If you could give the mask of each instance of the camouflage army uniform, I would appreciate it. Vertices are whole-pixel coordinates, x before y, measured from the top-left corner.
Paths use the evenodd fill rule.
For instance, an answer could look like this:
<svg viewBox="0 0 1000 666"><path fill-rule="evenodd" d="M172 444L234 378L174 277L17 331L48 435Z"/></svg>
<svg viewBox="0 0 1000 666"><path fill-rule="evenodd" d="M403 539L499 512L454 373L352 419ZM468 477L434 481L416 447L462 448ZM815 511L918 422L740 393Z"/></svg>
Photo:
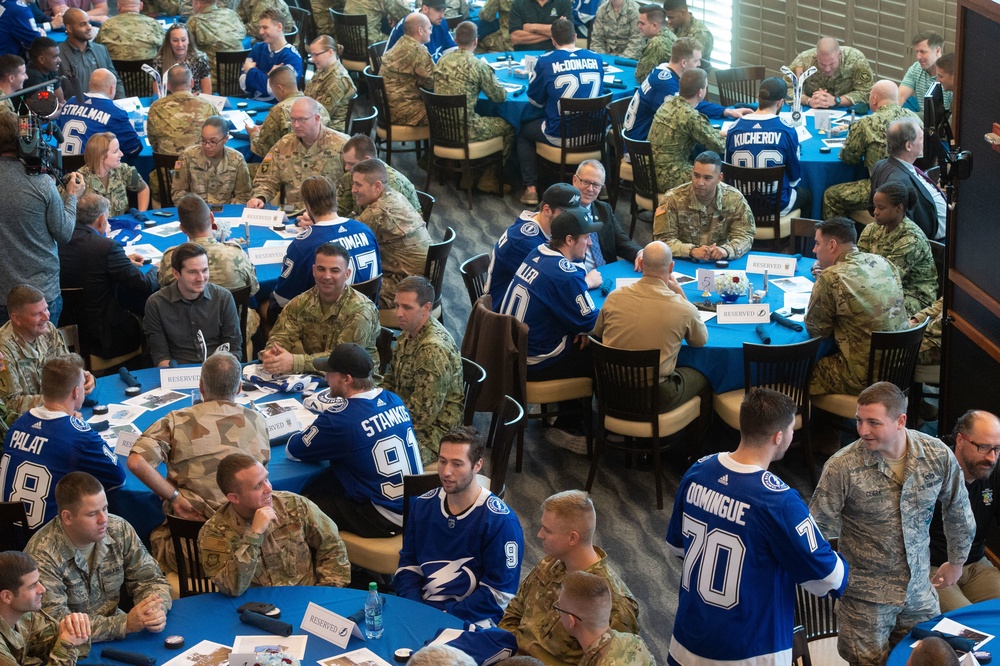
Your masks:
<svg viewBox="0 0 1000 666"><path fill-rule="evenodd" d="M287 135L278 141L267 154L257 170L253 183L252 197L259 197L269 202L279 194L282 185L285 185L285 204L301 205L300 185L308 177L314 175L323 175L333 179L339 178L344 172L342 158L343 145L349 138L345 134L323 127L319 137L313 145L307 148L294 134Z"/></svg>
<svg viewBox="0 0 1000 666"><path fill-rule="evenodd" d="M336 302L325 308L321 302L317 287L313 287L292 299L283 309L270 333L267 345L277 344L287 350L293 349L300 342L305 353L293 355L293 373L317 372L311 363L315 358L326 357L337 344L352 342L364 347L378 368L379 359L376 343L380 328L378 312L371 300L348 285Z"/></svg>
<svg viewBox="0 0 1000 666"><path fill-rule="evenodd" d="M480 18L491 20L497 20L498 15L500 29L481 38L477 47L477 53L496 52L505 52L512 51L513 47L509 32L509 13L514 0L488 0L480 11Z"/></svg>
<svg viewBox="0 0 1000 666"><path fill-rule="evenodd" d="M694 247L715 244L727 251L730 259L737 259L750 250L755 234L755 222L753 214L743 195L736 188L720 182L717 189L715 201L711 210L698 200L690 183L675 188L665 195L664 204L657 208L653 225L654 240L666 242L675 257L687 258Z"/></svg>
<svg viewBox="0 0 1000 666"><path fill-rule="evenodd" d="M837 650L850 663L885 664L890 645L895 645L914 625L939 613L938 597L930 582L930 540L928 526L938 501L941 505L949 562L962 567L973 540L975 525L961 469L953 453L938 439L907 428L907 448L904 481L897 478L881 454L868 451L861 439L838 451L826 464L808 509L825 537L839 537L839 550L850 564L850 578L837 610L840 629Z"/></svg>
<svg viewBox="0 0 1000 666"><path fill-rule="evenodd" d="M338 59L325 69L316 71L311 79L305 86L304 95L316 100L329 113L329 121L325 124L335 130L342 131L346 128L347 113L349 102L356 93L356 88L347 71Z"/></svg>
<svg viewBox="0 0 1000 666"><path fill-rule="evenodd" d="M390 166L386 165L388 176L388 187L402 195L417 212L421 211L420 203L413 185L408 178ZM352 176L351 172L346 172L342 177L338 187L338 216L356 219L359 207L355 203L352 191Z"/></svg>
<svg viewBox="0 0 1000 666"><path fill-rule="evenodd" d="M135 12L127 12L110 17L102 24L93 42L106 47L112 60L150 60L154 59L163 43L165 33L163 27L154 19Z"/></svg>
<svg viewBox="0 0 1000 666"><path fill-rule="evenodd" d="M382 19L386 19L391 24L404 19L412 10L399 0L345 0L345 14L363 14L368 16L368 35L369 45L379 41L387 40L388 36L381 32Z"/></svg>
<svg viewBox="0 0 1000 666"><path fill-rule="evenodd" d="M335 30L331 14L329 10L332 9L343 12L344 6L344 0L310 0L310 10L317 30L317 34L324 35L335 36Z"/></svg>
<svg viewBox="0 0 1000 666"><path fill-rule="evenodd" d="M249 173L244 156L233 148L225 147L223 153L215 164L202 151L200 145L196 145L182 152L175 166L172 191L174 206L185 195L191 193L199 194L208 204L245 204L251 196L251 185Z"/></svg>
<svg viewBox="0 0 1000 666"><path fill-rule="evenodd" d="M89 167L83 166L77 171L82 176L88 192L94 192L107 198L110 202L109 217L126 214L130 207L128 201L128 191L139 192L148 186L134 167L123 163L110 171L108 177L108 185L105 187L100 178L91 172Z"/></svg>
<svg viewBox="0 0 1000 666"><path fill-rule="evenodd" d="M201 528L198 543L205 574L212 579L220 591L231 596L239 596L250 587L307 586L315 585L344 587L350 582L351 574L346 548L340 537L336 524L312 502L304 497L290 492L276 491L272 493L272 507L277 517L262 536L251 531L251 522L240 517L228 502Z"/></svg>
<svg viewBox="0 0 1000 666"><path fill-rule="evenodd" d="M12 628L4 619L0 617L0 666L74 666L77 662L78 657L84 657L89 651L89 641L80 646L74 646L70 642L59 639L58 622L44 611L26 613Z"/></svg>
<svg viewBox="0 0 1000 666"><path fill-rule="evenodd" d="M392 308L397 282L410 275L422 275L431 239L422 217L402 195L388 188L379 198L360 212L355 219L370 227L375 234L380 250L383 268L379 307Z"/></svg>
<svg viewBox="0 0 1000 666"><path fill-rule="evenodd" d="M505 162L509 155L514 142L514 131L510 124L502 118L480 116L474 111L480 90L491 100L497 103L502 103L507 99L506 91L499 83L492 68L469 51L458 49L442 57L436 65L433 76L434 89L436 93L446 95L464 94L467 99L469 134L470 141L483 141L497 137L503 137L503 158Z"/></svg>
<svg viewBox="0 0 1000 666"><path fill-rule="evenodd" d="M610 628L588 647L579 662L579 666L655 666L656 662L642 638L634 634L621 632Z"/></svg>
<svg viewBox="0 0 1000 666"><path fill-rule="evenodd" d="M624 0L620 9L617 13L609 0L602 3L597 10L593 25L589 49L597 53L623 57L637 60L644 50L643 38L637 27L639 5L633 0Z"/></svg>
<svg viewBox="0 0 1000 666"><path fill-rule="evenodd" d="M126 636L127 614L119 608L120 596L123 590L137 603L152 595L158 595L163 601L163 610L168 612L172 605L170 585L130 524L116 515L108 515L106 536L94 545L93 559L89 560L71 541L58 518L50 521L33 536L25 549L37 562L41 581L46 590L43 599L43 609L54 617L60 619L73 612L87 613L90 617L92 642L120 639Z"/></svg>
<svg viewBox="0 0 1000 666"><path fill-rule="evenodd" d="M941 345L943 310L943 298L938 298L934 303L913 315L913 319L919 324L929 319L921 344L917 362L922 365L938 365L941 361Z"/></svg>
<svg viewBox="0 0 1000 666"><path fill-rule="evenodd" d="M915 113L896 104L889 103L882 106L872 114L858 119L851 127L839 156L841 160L848 164L859 164L863 161L870 174L877 162L888 157L886 145L886 133L889 124L898 119L906 117L918 118ZM848 216L856 210L867 209L870 196L870 178L857 181L839 184L828 187L823 196L823 219Z"/></svg>
<svg viewBox="0 0 1000 666"><path fill-rule="evenodd" d="M564 628L553 605L557 603L561 585L567 571L564 563L552 556L545 556L532 570L521 584L516 595L507 607L498 627L514 634L520 654L527 654L537 658L549 665L578 664L583 655L580 645ZM607 580L612 594L611 629L633 633L639 632L638 622L639 606L629 588L607 562L607 555L602 549L594 547L601 560L583 570Z"/></svg>
<svg viewBox="0 0 1000 666"><path fill-rule="evenodd" d="M259 32L259 16L265 9L276 9L281 16L284 32L289 33L296 25L285 0L241 0L236 9L239 18L243 21L246 32L258 42Z"/></svg>
<svg viewBox="0 0 1000 666"><path fill-rule="evenodd" d="M6 99L1 101L0 102L0 112L4 111L8 111L12 113L16 113L16 112L10 99Z"/></svg>
<svg viewBox="0 0 1000 666"><path fill-rule="evenodd" d="M197 45L208 57L213 88L213 91L221 89L216 74L216 52L221 51L243 51L242 39L247 35L245 26L237 13L229 8L213 5L203 12L193 16L187 21L186 26L191 37ZM253 34L257 34L257 28Z"/></svg>
<svg viewBox="0 0 1000 666"><path fill-rule="evenodd" d="M641 85L653 69L658 65L669 61L673 45L676 38L670 30L664 26L659 34L649 39L643 48L636 67L635 76L636 82Z"/></svg>
<svg viewBox="0 0 1000 666"><path fill-rule="evenodd" d="M391 110L393 124L413 126L427 125L427 111L420 94L420 88L430 88L435 67L434 63L425 46L417 42L411 36L404 34L392 48L384 54L381 72L384 81L388 103Z"/></svg>
<svg viewBox="0 0 1000 666"><path fill-rule="evenodd" d="M198 97L187 91L179 91L153 102L149 108L147 124L148 140L154 151L161 154L179 155L187 148L199 145L202 125L207 118L216 114L215 107L203 98Z"/></svg>
<svg viewBox="0 0 1000 666"><path fill-rule="evenodd" d="M42 403L41 388L41 379L44 363L50 358L68 353L68 349L62 336L51 322L47 325L46 332L32 343L27 343L15 331L12 323L9 321L0 328L0 350L6 370L5 374L6 381L0 382L0 397L11 411L20 414Z"/></svg>
<svg viewBox="0 0 1000 666"><path fill-rule="evenodd" d="M398 395L404 402L411 415L423 464L436 462L441 437L448 429L462 424L464 404L464 388L461 355L450 333L432 316L414 337L404 331L398 339L382 387Z"/></svg>
<svg viewBox="0 0 1000 666"><path fill-rule="evenodd" d="M714 39L708 27L700 20L692 16L689 21L683 26L677 26L673 32L677 38L686 37L694 38L702 47L701 54L701 59L703 63L707 63L710 59L714 44Z"/></svg>
<svg viewBox="0 0 1000 666"><path fill-rule="evenodd" d="M818 71L805 81L802 89L803 95L810 96L818 90L823 89L833 96L847 97L852 104L867 103L874 83L874 76L868 60L862 52L856 48L841 46L841 64L833 76L825 76ZM817 65L816 49L812 48L801 53L794 59L789 67L794 73L799 67L804 71ZM792 91L790 81L788 90Z"/></svg>
<svg viewBox="0 0 1000 666"><path fill-rule="evenodd" d="M291 132L291 108L296 100L304 97L303 92L297 91L271 107L259 131L251 140L251 149L253 153L262 157L266 155L278 140ZM330 117L325 107L321 105L319 111L321 122L326 126L330 126Z"/></svg>
<svg viewBox="0 0 1000 666"><path fill-rule="evenodd" d="M133 446L130 455L139 455L155 469L162 461L167 463L167 480L192 504L193 508L210 518L226 500L214 480L219 462L232 452L245 452L266 465L270 458L269 438L266 430L264 417L259 413L232 402L220 400L209 400L202 403L172 411L146 429ZM150 537L151 551L166 571L173 570L173 549L165 522L153 530ZM170 510L170 501L164 501L164 514Z"/></svg>
<svg viewBox="0 0 1000 666"><path fill-rule="evenodd" d="M857 246L860 251L879 255L890 261L899 271L906 311L911 316L933 303L937 296L938 281L936 269L929 244L922 230L912 220L905 218L893 232L886 232L885 227L875 223L867 225L859 238Z"/></svg>
<svg viewBox="0 0 1000 666"><path fill-rule="evenodd" d="M651 144L658 183L658 189L661 193L683 184L690 182L693 166L690 156L696 144L700 144L706 149L725 155L725 142L718 130L713 128L706 117L698 112L683 98L675 96L663 103L654 115L648 137Z"/></svg>
<svg viewBox="0 0 1000 666"><path fill-rule="evenodd" d="M817 363L810 389L813 394L844 394L857 395L867 387L866 380L872 331L897 331L907 327L907 318L898 270L887 260L877 255L863 253L854 248L835 264L823 270L816 280L804 320L809 335L825 338L834 336L839 352L820 359Z"/></svg>

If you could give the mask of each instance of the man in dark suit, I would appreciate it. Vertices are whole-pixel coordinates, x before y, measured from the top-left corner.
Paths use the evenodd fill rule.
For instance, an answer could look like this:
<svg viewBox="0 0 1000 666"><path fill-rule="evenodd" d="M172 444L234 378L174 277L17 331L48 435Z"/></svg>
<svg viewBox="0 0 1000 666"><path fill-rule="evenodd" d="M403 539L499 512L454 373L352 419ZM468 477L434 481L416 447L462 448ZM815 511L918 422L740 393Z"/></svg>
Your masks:
<svg viewBox="0 0 1000 666"><path fill-rule="evenodd" d="M636 270L639 270L639 258L642 253L642 248L630 238L618 222L610 204L596 199L605 183L606 175L604 166L598 160L585 160L579 166L573 177L572 185L580 191L580 206L589 211L595 220L603 223L603 227L592 234L596 237L583 262L588 272L593 269L605 264L615 262L620 257L629 261L635 262Z"/></svg>
<svg viewBox="0 0 1000 666"><path fill-rule="evenodd" d="M138 319L119 304L119 289L127 291L130 302L142 302L158 288L156 270L142 273L143 258L140 254L126 255L121 243L107 237L109 203L106 198L95 193L90 192L80 197L77 206L76 225L71 239L59 247L61 289L83 288L84 307L77 323L82 343L92 353L105 358L112 358L134 350L142 343L142 331Z"/></svg>
<svg viewBox="0 0 1000 666"><path fill-rule="evenodd" d="M902 118L890 123L886 135L886 144L889 157L876 163L871 175L871 192L869 200L869 211L874 214L873 194L878 188L888 182L897 181L913 189L906 216L919 226L930 240L944 240L947 203L940 189L922 172L917 170L914 163L923 151L924 135L918 120L914 118Z"/></svg>

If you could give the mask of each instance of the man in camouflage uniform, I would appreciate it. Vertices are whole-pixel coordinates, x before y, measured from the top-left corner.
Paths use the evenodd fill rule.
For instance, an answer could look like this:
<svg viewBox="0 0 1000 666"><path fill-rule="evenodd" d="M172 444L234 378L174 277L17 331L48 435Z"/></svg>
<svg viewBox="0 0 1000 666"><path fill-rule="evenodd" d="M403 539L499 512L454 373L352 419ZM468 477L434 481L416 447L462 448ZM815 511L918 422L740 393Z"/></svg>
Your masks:
<svg viewBox="0 0 1000 666"><path fill-rule="evenodd" d="M637 83L641 84L655 67L670 60L671 51L676 38L665 24L665 13L659 5L644 5L639 9L638 28L641 35L646 41L636 64L635 78Z"/></svg>
<svg viewBox="0 0 1000 666"><path fill-rule="evenodd" d="M664 5L668 26L677 38L684 37L694 38L701 46L703 67L710 67L710 58L714 44L714 38L706 25L700 20L692 16L687 6L686 0L665 0Z"/></svg>
<svg viewBox="0 0 1000 666"><path fill-rule="evenodd" d="M266 156L275 143L290 132L292 127L291 116L291 109L296 100L305 97L297 88L297 73L290 67L283 65L272 69L268 76L268 86L273 92L277 102L269 111L261 126L247 125L247 132L251 140L251 149L253 153L262 157ZM320 104L319 109L321 123L325 126L330 126L330 117L326 109Z"/></svg>
<svg viewBox="0 0 1000 666"><path fill-rule="evenodd" d="M170 585L130 524L119 516L104 513L107 509L106 495L100 481L85 472L72 472L61 479L55 489L59 513L31 538L25 550L38 562L41 582L44 586L43 609L59 620L72 612L87 613L90 617L92 643L125 638L127 634L147 630L155 633L163 630L172 604ZM135 604L127 613L118 607L123 588ZM93 547L93 559L82 554ZM93 517L95 510L99 516L95 527Z"/></svg>
<svg viewBox="0 0 1000 666"><path fill-rule="evenodd" d="M508 52L513 50L509 29L509 14L514 0L488 0L479 13L481 20L499 21L499 29L483 37L478 46L477 52L481 53L492 52Z"/></svg>
<svg viewBox="0 0 1000 666"><path fill-rule="evenodd" d="M377 150L374 142L369 136L360 134L354 136L344 144L342 157L345 171L337 187L338 205L338 216L356 218L361 207L355 202L352 190L353 182L351 171L355 165L365 160L377 158ZM421 212L420 203L413 185L406 176L390 166L385 165L388 176L388 188L401 194L411 205L415 211Z"/></svg>
<svg viewBox="0 0 1000 666"><path fill-rule="evenodd" d="M934 303L913 315L909 322L911 326L916 326L924 321L929 320L922 340L918 357L918 363L922 365L938 365L941 361L941 345L943 310L943 298L938 298Z"/></svg>
<svg viewBox="0 0 1000 666"><path fill-rule="evenodd" d="M0 55L0 95L10 95L22 89L27 78L25 61L19 56L11 54ZM0 112L5 111L16 113L13 103L9 97L8 99L0 101Z"/></svg>
<svg viewBox="0 0 1000 666"><path fill-rule="evenodd" d="M409 276L399 282L395 297L395 310L401 333L397 340L391 362L381 386L402 398L410 413L424 465L434 463L438 456L437 448L445 432L462 423L464 404L464 388L461 355L451 335L438 320L431 316L435 294L433 286L424 276Z"/></svg>
<svg viewBox="0 0 1000 666"><path fill-rule="evenodd" d="M246 451L265 465L270 459L269 440L263 416L252 409L236 404L234 400L241 387L242 379L239 360L231 354L220 352L212 355L203 364L199 386L204 402L175 410L148 427L137 440L128 457L128 467L140 480L163 500L163 511L190 520L205 520L213 515L226 500L214 481L214 474L221 459L235 451ZM153 530L150 537L151 550L165 571L174 570L174 555L169 531L164 523ZM162 462L167 462L167 478L161 477L156 467Z"/></svg>
<svg viewBox="0 0 1000 666"><path fill-rule="evenodd" d="M856 230L853 222L845 218L835 218L818 224L815 235L815 250L820 271L813 289L804 322L810 336L834 337L838 348L837 353L821 358L817 363L810 388L812 394L841 394L858 395L865 389L872 331L899 331L908 325L898 270L887 260L879 256L860 252L856 247Z"/></svg>
<svg viewBox="0 0 1000 666"><path fill-rule="evenodd" d="M376 343L380 330L378 312L373 302L348 284L351 273L350 253L339 243L326 243L316 248L313 269L315 286L290 300L283 309L270 333L266 347L260 355L265 371L273 373L292 373L317 372L312 361L320 357L326 357L338 343L353 342L363 347L378 364ZM291 352L298 342L302 345L303 353L295 354Z"/></svg>
<svg viewBox="0 0 1000 666"><path fill-rule="evenodd" d="M605 552L593 544L596 516L593 503L587 493L579 490L569 490L551 496L544 501L539 536L545 556L523 580L517 594L507 607L498 627L514 634L520 654L527 654L550 664L577 664L585 652L560 621L557 605L561 586L568 573L566 561L573 562L574 568L606 579L611 591L610 627L616 630L637 634L639 606L629 588L612 567Z"/></svg>
<svg viewBox="0 0 1000 666"><path fill-rule="evenodd" d="M558 600L559 622L584 650L580 666L655 666L655 660L642 638L636 635L611 629L609 620L612 607L611 590L604 578L582 571L573 571L564 578Z"/></svg>
<svg viewBox="0 0 1000 666"><path fill-rule="evenodd" d="M5 375L6 381L0 382L0 397L11 411L20 414L43 403L41 378L44 365L51 358L70 353L61 334L49 319L47 302L41 292L27 285L19 285L12 288L7 297L10 320L0 328L0 357L6 369ZM85 370L85 391L89 394L95 386L94 376Z"/></svg>
<svg viewBox="0 0 1000 666"><path fill-rule="evenodd" d="M722 182L721 159L718 154L708 151L699 154L696 159L690 182L672 189L664 195L664 203L656 209L653 226L653 239L666 242L674 257L691 258L708 261L738 259L750 250L755 234L755 220L749 205L739 190Z"/></svg>
<svg viewBox="0 0 1000 666"><path fill-rule="evenodd" d="M420 94L420 88L432 88L432 77L435 67L433 60L424 45L428 43L431 33L431 22L425 14L413 13L406 17L404 25L405 35L384 55L381 72L384 82L393 124L413 126L427 125L427 111Z"/></svg>
<svg viewBox="0 0 1000 666"><path fill-rule="evenodd" d="M345 130L349 103L356 93L356 88L347 71L337 56L337 45L329 35L323 33L309 45L310 58L315 66L315 73L305 87L305 95L317 100L329 114L328 126L338 131Z"/></svg>
<svg viewBox="0 0 1000 666"><path fill-rule="evenodd" d="M79 656L85 656L89 650L90 619L84 614L74 612L58 622L42 610L42 598L45 588L40 584L37 566L33 559L22 551L0 551L0 666L74 666Z"/></svg>
<svg viewBox="0 0 1000 666"><path fill-rule="evenodd" d="M409 7L399 0L346 0L344 13L357 15L362 14L368 16L367 32L369 45L381 41L387 40L388 36L382 32L381 28L383 19L391 25L406 18L411 11Z"/></svg>
<svg viewBox="0 0 1000 666"><path fill-rule="evenodd" d="M188 148L197 145L200 140L200 130L205 120L216 113L214 106L206 100L192 94L192 72L187 66L173 66L167 74L167 84L169 95L153 102L149 108L147 123L147 132L149 142L155 152L172 155L178 155Z"/></svg>
<svg viewBox="0 0 1000 666"><path fill-rule="evenodd" d="M835 38L823 37L818 42L816 48L807 50L799 54L792 62L789 68L794 72L803 72L814 66L818 69L802 86L802 104L821 109L852 106L867 101L874 82L874 76L867 58L861 51L852 47L841 47ZM789 79L790 96L795 93ZM789 105L794 101L789 97Z"/></svg>
<svg viewBox="0 0 1000 666"><path fill-rule="evenodd" d="M205 120L201 129L200 144L196 144L182 152L175 165L172 192L174 206L189 194L196 194L210 204L246 204L251 194L250 176L245 159L241 153L225 145L229 138L229 122L220 116L214 115Z"/></svg>
<svg viewBox="0 0 1000 666"><path fill-rule="evenodd" d="M881 80L873 85L868 102L873 114L858 118L851 127L838 158L848 164L865 164L870 174L877 162L888 157L886 145L886 132L890 123L900 118L917 116L911 111L900 107L898 103L898 86L891 80ZM848 217L854 211L867 209L870 196L870 179L832 185L823 194L822 218Z"/></svg>
<svg viewBox="0 0 1000 666"><path fill-rule="evenodd" d="M704 100L707 89L707 73L699 68L693 68L682 73L678 95L667 99L655 113L647 137L651 144L658 183L658 191L662 193L689 182L692 177L692 165L689 157L696 145L701 144L706 151L725 154L725 142L718 130L713 128L707 118L694 109Z"/></svg>
<svg viewBox="0 0 1000 666"><path fill-rule="evenodd" d="M255 42L259 42L259 25L261 14L268 9L274 9L281 16L281 23L286 31L291 31L296 24L290 13L289 8L285 0L242 0L237 6L236 10L239 17L243 22L246 34L250 35Z"/></svg>
<svg viewBox="0 0 1000 666"><path fill-rule="evenodd" d="M276 197L284 186L284 203L296 206L302 205L298 186L310 175L324 175L332 179L338 178L343 172L342 149L349 137L323 125L319 103L311 98L303 97L293 103L291 114L292 132L279 140L266 155L256 172L253 191L247 206L251 208L261 208Z"/></svg>
<svg viewBox="0 0 1000 666"><path fill-rule="evenodd" d="M938 595L933 588L930 575L930 518L939 502L949 556L934 575L933 587L947 587L958 581L971 546L976 528L963 476L955 455L937 438L906 428L906 397L893 383L878 382L858 395L857 424L859 439L829 458L809 506L819 530L828 538L839 537L839 551L851 565L847 587L836 608L839 622L838 651L848 663L872 666L885 664L891 646L895 646L913 626L940 613Z"/></svg>
<svg viewBox="0 0 1000 666"><path fill-rule="evenodd" d="M405 276L422 274L431 240L423 218L401 194L386 187L388 176L385 166L380 160L370 159L358 163L352 171L353 195L361 210L355 219L369 226L375 233L380 249L383 266L383 276L379 302L381 308L393 307L396 286Z"/></svg>
<svg viewBox="0 0 1000 666"><path fill-rule="evenodd" d="M213 478L228 501L219 510L201 529L198 544L204 571L224 594L237 597L251 587L296 586L309 585L344 587L350 583L351 573L346 550L335 523L307 498L290 492L272 492L266 468L246 454L233 453L221 461Z"/></svg>
<svg viewBox="0 0 1000 666"><path fill-rule="evenodd" d="M155 57L163 43L164 37L164 29L156 20L139 13L143 4L138 0L119 0L118 5L119 13L103 23L94 41L105 47L113 60L151 60Z"/></svg>
<svg viewBox="0 0 1000 666"><path fill-rule="evenodd" d="M247 31L242 20L234 10L220 4L215 0L194 0L193 7L195 14L189 18L186 24L190 37L207 56L209 61L213 92L221 88L217 77L216 56L217 51L238 51L243 50L242 40L247 36ZM254 34L256 34L256 24L254 24Z"/></svg>
<svg viewBox="0 0 1000 666"><path fill-rule="evenodd" d="M598 8L593 24L591 39L589 47L593 52L637 60L643 51L643 37L637 26L639 19L639 6L636 0L608 0Z"/></svg>

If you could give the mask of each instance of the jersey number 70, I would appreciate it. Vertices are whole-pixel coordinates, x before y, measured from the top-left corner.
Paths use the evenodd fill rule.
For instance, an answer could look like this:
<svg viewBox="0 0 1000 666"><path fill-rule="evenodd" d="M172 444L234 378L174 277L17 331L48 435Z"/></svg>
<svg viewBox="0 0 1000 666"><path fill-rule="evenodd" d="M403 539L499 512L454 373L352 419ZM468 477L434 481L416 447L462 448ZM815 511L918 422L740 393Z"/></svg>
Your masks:
<svg viewBox="0 0 1000 666"><path fill-rule="evenodd" d="M690 582L694 568L700 562L697 575L696 588L698 594L706 604L725 609L731 609L739 604L740 584L746 549L741 539L738 535L716 528L709 531L707 524L684 514L682 525L682 535L692 540L684 555L681 586L690 591Z"/></svg>

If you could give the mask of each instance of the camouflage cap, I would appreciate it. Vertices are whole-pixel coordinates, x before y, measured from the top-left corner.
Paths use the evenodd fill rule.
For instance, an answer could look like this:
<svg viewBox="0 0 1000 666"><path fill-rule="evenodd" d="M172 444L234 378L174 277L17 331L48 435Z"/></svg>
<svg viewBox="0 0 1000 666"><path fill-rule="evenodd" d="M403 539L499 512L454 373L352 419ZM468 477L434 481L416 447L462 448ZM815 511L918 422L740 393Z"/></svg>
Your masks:
<svg viewBox="0 0 1000 666"><path fill-rule="evenodd" d="M327 358L317 358L313 360L313 365L318 372L335 372L360 378L370 377L374 367L373 361L367 351L362 347L354 343L342 343L335 346Z"/></svg>

